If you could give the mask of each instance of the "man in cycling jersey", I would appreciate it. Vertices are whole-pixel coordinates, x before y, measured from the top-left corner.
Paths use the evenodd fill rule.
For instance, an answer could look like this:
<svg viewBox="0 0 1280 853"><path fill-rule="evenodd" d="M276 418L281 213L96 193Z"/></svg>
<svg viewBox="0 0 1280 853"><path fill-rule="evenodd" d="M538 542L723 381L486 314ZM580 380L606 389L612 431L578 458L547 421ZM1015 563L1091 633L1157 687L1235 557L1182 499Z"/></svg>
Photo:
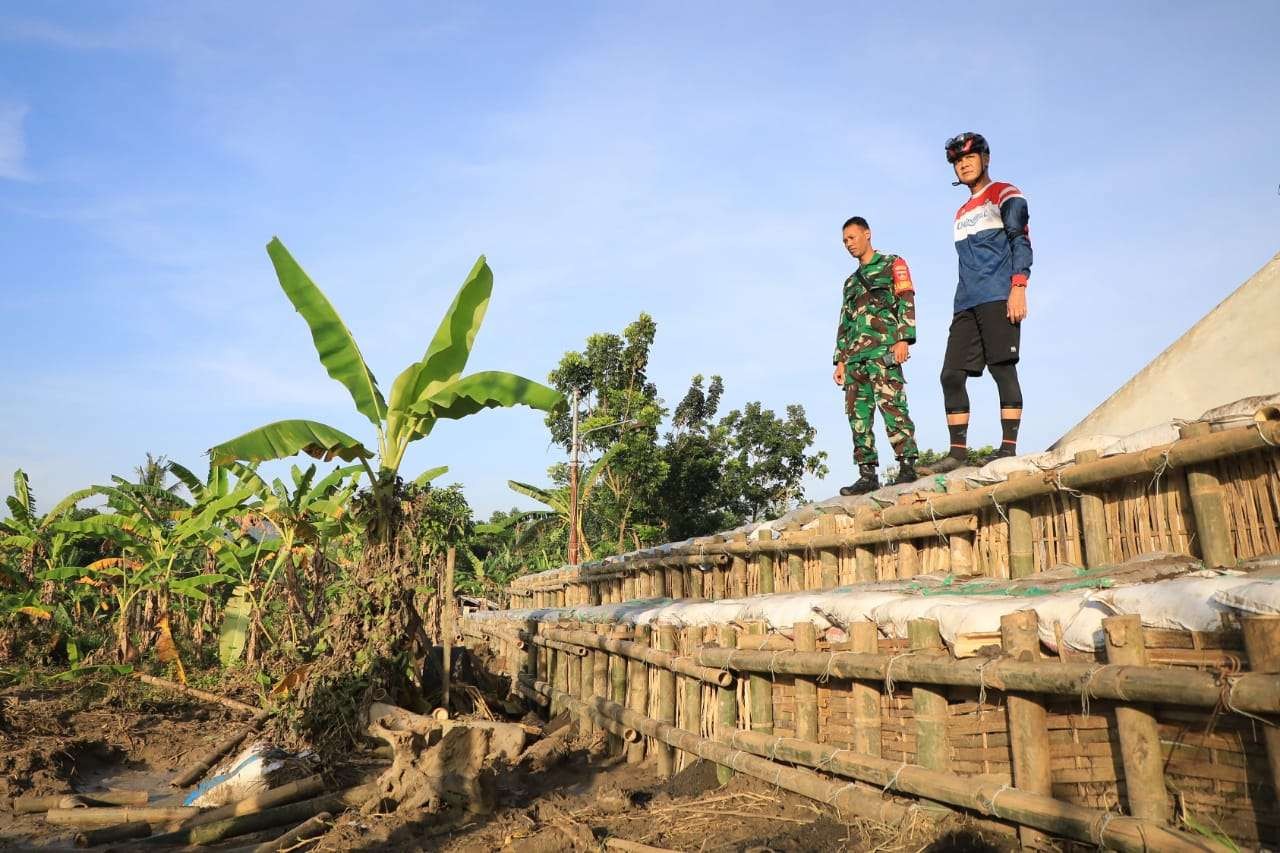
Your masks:
<svg viewBox="0 0 1280 853"><path fill-rule="evenodd" d="M959 183L967 187L971 196L957 211L954 223L954 239L959 261L959 276L941 379L951 451L930 473L943 473L966 465L970 411L966 383L969 376L980 376L988 367L999 393L1002 442L996 457L1014 456L1024 403L1015 366L1019 362L1021 322L1027 317L1026 291L1032 260L1027 202L1018 188L1006 182L993 182L988 173L990 153L987 141L978 133L963 133L946 142L945 153Z"/></svg>

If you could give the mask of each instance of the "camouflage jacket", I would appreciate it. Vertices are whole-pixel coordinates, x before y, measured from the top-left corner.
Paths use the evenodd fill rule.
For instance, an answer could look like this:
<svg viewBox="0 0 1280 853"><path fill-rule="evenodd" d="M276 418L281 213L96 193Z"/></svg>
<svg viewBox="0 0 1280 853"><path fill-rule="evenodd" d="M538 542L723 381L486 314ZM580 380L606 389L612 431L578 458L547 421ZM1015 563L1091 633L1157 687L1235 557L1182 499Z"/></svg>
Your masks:
<svg viewBox="0 0 1280 853"><path fill-rule="evenodd" d="M869 262L861 265L845 282L843 288L843 301L839 319L833 363L881 359L895 342L904 341L914 345L916 337L913 283L906 261L894 255L875 252Z"/></svg>

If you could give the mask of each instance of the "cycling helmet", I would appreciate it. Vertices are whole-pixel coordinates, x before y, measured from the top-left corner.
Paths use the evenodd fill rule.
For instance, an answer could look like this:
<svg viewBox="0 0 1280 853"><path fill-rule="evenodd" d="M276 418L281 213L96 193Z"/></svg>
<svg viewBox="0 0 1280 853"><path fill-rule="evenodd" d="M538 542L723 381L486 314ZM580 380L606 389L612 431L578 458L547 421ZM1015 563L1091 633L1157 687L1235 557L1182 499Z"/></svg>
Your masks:
<svg viewBox="0 0 1280 853"><path fill-rule="evenodd" d="M963 156L970 153L989 154L990 150L987 142L981 134L970 132L964 132L948 140L945 145L945 151L948 162L953 164Z"/></svg>

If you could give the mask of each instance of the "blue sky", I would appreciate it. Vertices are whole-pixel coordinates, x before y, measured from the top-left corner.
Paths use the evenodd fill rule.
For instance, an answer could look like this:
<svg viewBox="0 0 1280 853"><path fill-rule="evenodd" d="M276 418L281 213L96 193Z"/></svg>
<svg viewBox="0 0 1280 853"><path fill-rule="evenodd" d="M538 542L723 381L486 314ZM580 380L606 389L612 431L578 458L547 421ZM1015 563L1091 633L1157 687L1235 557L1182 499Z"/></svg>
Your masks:
<svg viewBox="0 0 1280 853"><path fill-rule="evenodd" d="M877 246L908 258L918 287L920 340L908 369L910 401L924 446L946 445L938 376L956 274L949 224L965 190L951 187L941 143L959 130L981 130L993 144L993 177L1018 183L1029 199L1035 253L1022 371L1027 407L1022 449L1043 448L1280 250L1280 4L1251 3L939 4L593 3L520 4L322 3L304 3L7 3L0 15L0 255L6 368L0 376L0 472L24 467L43 501L132 468L150 450L201 468L204 448L272 419L307 416L364 436L368 426L318 364L304 325L279 290L262 246L278 233L339 308L384 384L422 352L449 298L480 252L495 269L496 291L470 367L512 369L538 378L594 331L619 329L643 310L658 320L653 375L672 406L695 373L723 375L728 407L756 398L776 409L802 402L832 458L833 475L809 491L820 498L851 478L849 437L829 364L841 282L852 266L839 241L839 223L856 212L872 221ZM538 481L556 459L538 414L520 408L444 425L408 454L405 473L447 463L480 513L525 502L506 490L507 478ZM973 384L975 443L999 438L993 384Z"/></svg>

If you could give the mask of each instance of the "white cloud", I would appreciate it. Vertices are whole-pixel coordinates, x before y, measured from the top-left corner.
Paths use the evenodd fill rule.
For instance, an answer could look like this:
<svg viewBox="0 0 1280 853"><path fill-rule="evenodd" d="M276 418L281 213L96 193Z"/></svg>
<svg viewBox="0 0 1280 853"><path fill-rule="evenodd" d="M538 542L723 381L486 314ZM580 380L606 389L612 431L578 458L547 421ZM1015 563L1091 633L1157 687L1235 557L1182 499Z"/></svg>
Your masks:
<svg viewBox="0 0 1280 853"><path fill-rule="evenodd" d="M31 177L26 165L26 146L24 126L28 109L25 105L15 104L0 104L0 178L7 178L13 180L27 180Z"/></svg>

